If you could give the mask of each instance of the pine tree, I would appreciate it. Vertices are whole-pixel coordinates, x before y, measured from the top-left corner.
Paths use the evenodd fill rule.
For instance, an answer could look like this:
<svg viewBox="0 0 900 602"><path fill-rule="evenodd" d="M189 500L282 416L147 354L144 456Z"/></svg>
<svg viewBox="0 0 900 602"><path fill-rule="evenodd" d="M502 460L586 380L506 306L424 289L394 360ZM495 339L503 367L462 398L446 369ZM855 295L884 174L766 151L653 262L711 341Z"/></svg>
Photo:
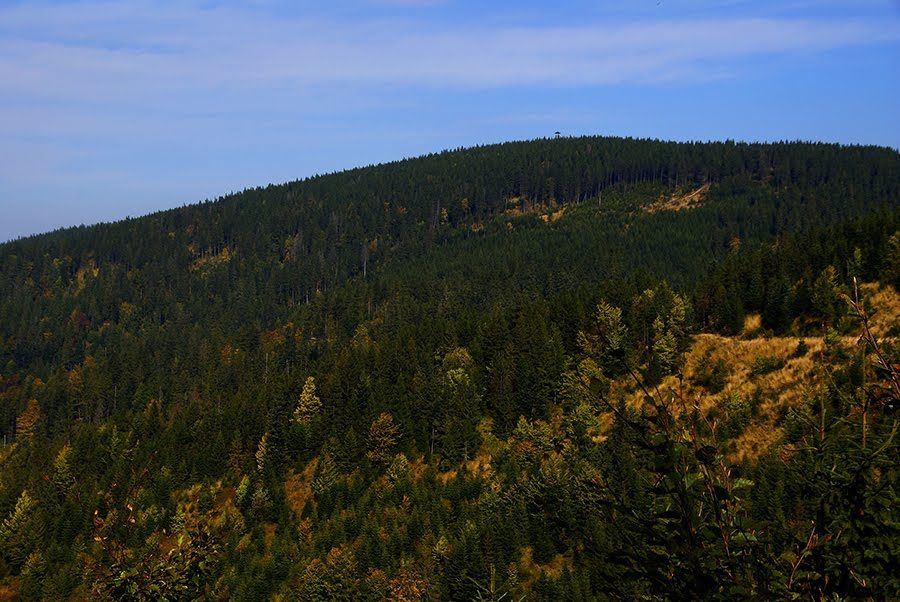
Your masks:
<svg viewBox="0 0 900 602"><path fill-rule="evenodd" d="M337 465L333 457L327 451L323 451L319 457L315 470L312 485L312 489L315 494L320 495L328 491L335 482L339 474Z"/></svg>
<svg viewBox="0 0 900 602"><path fill-rule="evenodd" d="M245 509L249 506L251 493L251 481L248 476L244 475L235 493L235 505L241 509Z"/></svg>
<svg viewBox="0 0 900 602"><path fill-rule="evenodd" d="M650 370L654 377L660 377L670 373L675 366L678 356L678 349L677 340L674 334L670 329L666 328L662 319L658 316L653 324L652 363Z"/></svg>
<svg viewBox="0 0 900 602"><path fill-rule="evenodd" d="M815 311L823 320L824 324L829 325L833 325L835 320L840 300L836 289L837 285L837 274L835 268L829 264L821 273L814 283L812 291L812 304Z"/></svg>
<svg viewBox="0 0 900 602"><path fill-rule="evenodd" d="M54 466L52 478L52 482L62 494L65 494L75 481L74 475L72 470L71 461L72 450L70 445L65 445L60 449L54 462Z"/></svg>
<svg viewBox="0 0 900 602"><path fill-rule="evenodd" d="M299 398L297 406L293 414L293 419L297 424L308 425L318 416L321 409L321 401L317 394L315 381L314 377L309 376L306 380Z"/></svg>
<svg viewBox="0 0 900 602"><path fill-rule="evenodd" d="M889 238L884 250L881 271L881 276L884 281L892 285L898 290L900 290L900 230Z"/></svg>
<svg viewBox="0 0 900 602"><path fill-rule="evenodd" d="M42 531L37 512L37 501L29 494L27 490L23 490L19 497L13 510L0 526L0 554L7 558L13 566L17 567L22 565L31 553L39 544L42 535Z"/></svg>
<svg viewBox="0 0 900 602"><path fill-rule="evenodd" d="M28 402L25 410L16 419L16 437L23 442L29 442L33 440L36 435L37 426L41 418L41 409L38 401L32 398Z"/></svg>
<svg viewBox="0 0 900 602"><path fill-rule="evenodd" d="M399 427L395 424L392 416L387 413L382 413L373 421L370 427L369 438L369 448L367 453L367 457L372 460L379 461L386 461L392 458L394 448L398 440L400 434Z"/></svg>
<svg viewBox="0 0 900 602"><path fill-rule="evenodd" d="M269 433L267 430L263 435L258 444L255 456L258 470L261 474L266 467L268 458L270 453L269 447Z"/></svg>

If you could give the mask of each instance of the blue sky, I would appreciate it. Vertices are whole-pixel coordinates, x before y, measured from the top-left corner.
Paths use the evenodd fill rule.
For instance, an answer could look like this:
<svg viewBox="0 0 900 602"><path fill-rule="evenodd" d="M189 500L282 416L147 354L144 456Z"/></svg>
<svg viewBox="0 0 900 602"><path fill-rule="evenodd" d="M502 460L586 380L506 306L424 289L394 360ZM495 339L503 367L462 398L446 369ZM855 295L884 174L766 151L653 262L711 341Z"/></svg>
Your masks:
<svg viewBox="0 0 900 602"><path fill-rule="evenodd" d="M214 198L232 191L462 146L549 136L558 129L565 135L599 134L681 140L815 140L900 147L900 0L669 0L587 1L575 0L498 2L469 0L192 1L109 0L0 2L0 241L71 225L108 221Z"/></svg>

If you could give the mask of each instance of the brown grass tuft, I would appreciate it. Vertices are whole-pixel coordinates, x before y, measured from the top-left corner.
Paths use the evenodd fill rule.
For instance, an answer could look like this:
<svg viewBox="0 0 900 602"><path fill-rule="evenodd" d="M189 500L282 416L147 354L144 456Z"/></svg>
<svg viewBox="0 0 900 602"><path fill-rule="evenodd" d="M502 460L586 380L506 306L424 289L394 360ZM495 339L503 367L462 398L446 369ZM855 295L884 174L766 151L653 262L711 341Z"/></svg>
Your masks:
<svg viewBox="0 0 900 602"><path fill-rule="evenodd" d="M761 314L748 314L745 318L742 334L746 335L761 330L762 326L761 321Z"/></svg>

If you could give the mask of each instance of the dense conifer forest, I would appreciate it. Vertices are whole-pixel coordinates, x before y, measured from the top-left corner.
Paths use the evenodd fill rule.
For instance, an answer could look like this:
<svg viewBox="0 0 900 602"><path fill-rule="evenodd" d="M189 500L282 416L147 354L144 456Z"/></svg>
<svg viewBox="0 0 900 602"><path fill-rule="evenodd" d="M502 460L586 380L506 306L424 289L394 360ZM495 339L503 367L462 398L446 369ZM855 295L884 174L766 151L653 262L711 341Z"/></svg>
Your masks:
<svg viewBox="0 0 900 602"><path fill-rule="evenodd" d="M900 405L900 154L893 149L808 143L691 143L590 137L530 141L463 149L260 188L123 222L68 229L0 244L0 598L43 600L881 600L900 598L900 509L898 505L898 409Z"/></svg>

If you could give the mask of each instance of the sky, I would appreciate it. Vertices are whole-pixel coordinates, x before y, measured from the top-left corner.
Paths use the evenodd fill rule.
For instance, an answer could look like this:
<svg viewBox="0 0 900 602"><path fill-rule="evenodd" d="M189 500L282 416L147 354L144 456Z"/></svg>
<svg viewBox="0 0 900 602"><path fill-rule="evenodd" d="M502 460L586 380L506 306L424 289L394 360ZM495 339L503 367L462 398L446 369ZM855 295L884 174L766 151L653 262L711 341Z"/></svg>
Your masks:
<svg viewBox="0 0 900 602"><path fill-rule="evenodd" d="M807 140L900 147L900 0L519 0L515 2L486 0L259 0L242 2L205 0L0 0L0 242L71 225L111 221L216 198L230 192L460 147L553 136L607 135L674 140Z"/></svg>

